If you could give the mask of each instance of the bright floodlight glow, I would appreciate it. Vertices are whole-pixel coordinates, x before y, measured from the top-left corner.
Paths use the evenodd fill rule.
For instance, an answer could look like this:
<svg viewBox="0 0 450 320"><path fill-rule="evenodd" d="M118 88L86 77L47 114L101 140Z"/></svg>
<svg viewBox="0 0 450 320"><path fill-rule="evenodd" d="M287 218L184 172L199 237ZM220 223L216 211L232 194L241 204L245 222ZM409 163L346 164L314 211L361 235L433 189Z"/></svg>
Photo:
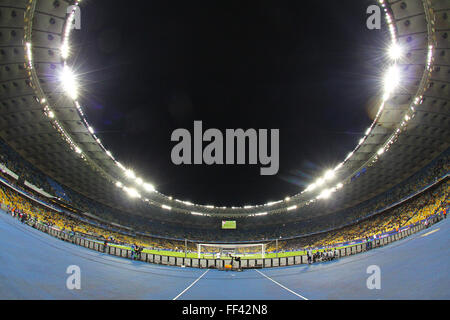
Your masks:
<svg viewBox="0 0 450 320"><path fill-rule="evenodd" d="M143 180L141 178L137 178L136 181L137 184L142 185L143 184Z"/></svg>
<svg viewBox="0 0 450 320"><path fill-rule="evenodd" d="M325 180L329 180L333 178L334 178L335 174L336 173L332 170L329 170L325 173L324 178Z"/></svg>
<svg viewBox="0 0 450 320"><path fill-rule="evenodd" d="M60 49L61 53L61 57L65 60L67 59L70 53L70 49L68 44L66 41L61 47Z"/></svg>
<svg viewBox="0 0 450 320"><path fill-rule="evenodd" d="M391 59L396 60L400 59L402 57L403 53L403 49L399 44L395 43L394 43L389 47L388 52L388 54Z"/></svg>
<svg viewBox="0 0 450 320"><path fill-rule="evenodd" d="M53 111L50 111L48 114L49 117L53 119L54 117L55 116Z"/></svg>
<svg viewBox="0 0 450 320"><path fill-rule="evenodd" d="M320 178L314 183L318 186L322 186L320 185L324 184L325 180L324 178Z"/></svg>
<svg viewBox="0 0 450 320"><path fill-rule="evenodd" d="M117 187L122 187L122 183L119 181L117 181L116 184Z"/></svg>
<svg viewBox="0 0 450 320"><path fill-rule="evenodd" d="M384 85L385 95L388 95L393 92L400 82L400 73L398 68L395 64L388 69L388 70L384 78Z"/></svg>
<svg viewBox="0 0 450 320"><path fill-rule="evenodd" d="M318 197L318 198L322 198L325 199L329 198L332 192L330 189L327 189L323 190L319 196Z"/></svg>
<svg viewBox="0 0 450 320"><path fill-rule="evenodd" d="M151 192L155 191L155 188L152 184L146 183L145 182L143 186L146 191Z"/></svg>
<svg viewBox="0 0 450 320"><path fill-rule="evenodd" d="M316 183L313 183L309 185L306 190L308 191L312 191L317 187Z"/></svg>
<svg viewBox="0 0 450 320"><path fill-rule="evenodd" d="M336 187L336 189L339 189L343 187L343 184L342 183L338 183Z"/></svg>
<svg viewBox="0 0 450 320"><path fill-rule="evenodd" d="M125 171L125 175L129 178L135 179L134 178L136 177L134 172L132 170L128 169Z"/></svg>
<svg viewBox="0 0 450 320"><path fill-rule="evenodd" d="M380 148L377 153L379 155L383 154L385 150L383 149L385 148Z"/></svg>
<svg viewBox="0 0 450 320"><path fill-rule="evenodd" d="M255 216L263 216L269 214L266 212L260 212L262 213L257 213L253 215Z"/></svg>
<svg viewBox="0 0 450 320"><path fill-rule="evenodd" d="M160 206L164 209L169 210L173 209L172 208L172 207L165 205Z"/></svg>
<svg viewBox="0 0 450 320"><path fill-rule="evenodd" d="M295 204L294 206L288 207L287 210L289 211L297 209L297 207Z"/></svg>
<svg viewBox="0 0 450 320"><path fill-rule="evenodd" d="M82 151L79 147L76 147L75 152L76 150L76 153L80 154Z"/></svg>
<svg viewBox="0 0 450 320"><path fill-rule="evenodd" d="M136 189L132 188L126 188L125 190L127 193L131 198L135 198L140 197L140 195L137 191Z"/></svg>
<svg viewBox="0 0 450 320"><path fill-rule="evenodd" d="M62 83L62 85L65 91L72 99L76 100L78 96L78 86L77 88L76 78L72 70L66 65L63 68L63 70L60 75L60 79Z"/></svg>

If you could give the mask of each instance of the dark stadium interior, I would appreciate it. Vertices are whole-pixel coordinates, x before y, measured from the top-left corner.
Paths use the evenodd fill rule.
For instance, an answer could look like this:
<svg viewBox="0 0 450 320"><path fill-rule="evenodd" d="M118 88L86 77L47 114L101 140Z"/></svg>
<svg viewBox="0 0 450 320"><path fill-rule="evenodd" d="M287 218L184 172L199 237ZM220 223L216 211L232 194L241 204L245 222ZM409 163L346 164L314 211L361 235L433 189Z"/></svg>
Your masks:
<svg viewBox="0 0 450 320"><path fill-rule="evenodd" d="M233 206L252 204L279 199L302 190L316 178L317 172L324 172L338 163L357 142L373 119L374 107L373 97L379 93L383 49L387 35L385 30L370 30L361 27L365 22L365 16L357 13L364 12L369 1L343 2L337 6L316 1L304 3L297 1L193 1L137 2L133 16L124 17L121 7L106 8L108 0L91 3L83 16L83 28L74 36L74 66L83 75L81 100L86 106L86 114L106 145L126 163L157 186L158 190L175 197L197 203ZM174 144L170 140L171 132L177 128L192 130L194 120L202 120L205 128L276 128L280 129L280 172L274 176L260 176L258 166L243 165L225 166L177 166L171 163L170 152ZM308 32L308 25L315 25L315 33ZM327 20L325 24L315 24L316 20Z"/></svg>
<svg viewBox="0 0 450 320"><path fill-rule="evenodd" d="M74 256L107 279L110 263L131 267L117 273L122 280L128 273L162 271L161 281L170 279L181 296L198 281L202 284L184 297L204 298L199 288L209 282L200 280L210 269L241 271L254 268L258 287L262 278L300 299L301 295L281 284L299 274L307 279L311 297L328 298L312 274L344 274L328 297L354 297L350 271L386 253L386 259L380 259L394 278L396 265L405 265L414 248L427 251L413 257L419 271L414 283L423 285L430 297L449 298L447 274L433 274L448 265L450 255L436 255L448 249L448 229L450 148L450 41L449 0L307 1L141 1L133 4L133 11L112 1L33 0L0 0L0 228L3 241L15 241L1 256L14 261L0 268L0 298L9 297L22 287L9 278L16 262L24 271L24 282L39 278L28 270L39 261L14 260L12 248L21 248L35 258L40 251L28 246L44 243L50 248L40 259L58 250L64 253L53 261L58 265ZM280 171L274 176L260 176L259 165L174 165L171 160L171 132L180 127L192 132L194 120L202 120L205 128L276 128L280 129ZM356 290L367 298L417 298L421 292L404 289L378 295ZM381 30L368 30L366 9L372 5L381 9ZM258 268L289 267L279 282L266 275L271 272ZM189 287L168 275L182 269L168 266L185 268L179 277L195 277ZM136 297L165 298L165 290ZM248 298L274 298L260 292ZM20 291L16 297L35 297L36 290L27 295ZM81 29L73 28L80 12ZM430 249L431 238L442 242ZM236 289L229 281L224 292ZM204 277L216 281L216 272ZM359 253L363 258L346 257ZM47 298L68 297L51 294ZM245 282L246 275L235 277Z"/></svg>

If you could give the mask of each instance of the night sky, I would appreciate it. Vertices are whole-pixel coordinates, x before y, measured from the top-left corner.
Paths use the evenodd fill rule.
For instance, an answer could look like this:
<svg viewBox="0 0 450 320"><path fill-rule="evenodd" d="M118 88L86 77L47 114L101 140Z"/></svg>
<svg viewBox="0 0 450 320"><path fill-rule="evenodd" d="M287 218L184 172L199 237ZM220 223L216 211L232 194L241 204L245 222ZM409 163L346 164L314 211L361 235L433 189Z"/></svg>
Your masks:
<svg viewBox="0 0 450 320"><path fill-rule="evenodd" d="M370 123L376 106L375 96L379 93L383 54L389 38L387 30L367 30L366 25L366 8L375 1L356 0L336 1L214 1L186 1L162 0L136 1L127 5L111 0L86 0L82 6L82 30L74 32L74 68L80 75L81 99L89 121L102 141L121 163L131 168L146 181L152 182L159 191L180 199L199 203L231 206L261 203L280 199L299 192L326 170L336 166L357 143ZM280 170L276 176L259 176L260 165L209 166L205 165L177 166L171 163L171 149L176 143L170 141L172 130L184 127L193 133L193 120L202 120L204 128L232 129L241 128L280 129Z"/></svg>

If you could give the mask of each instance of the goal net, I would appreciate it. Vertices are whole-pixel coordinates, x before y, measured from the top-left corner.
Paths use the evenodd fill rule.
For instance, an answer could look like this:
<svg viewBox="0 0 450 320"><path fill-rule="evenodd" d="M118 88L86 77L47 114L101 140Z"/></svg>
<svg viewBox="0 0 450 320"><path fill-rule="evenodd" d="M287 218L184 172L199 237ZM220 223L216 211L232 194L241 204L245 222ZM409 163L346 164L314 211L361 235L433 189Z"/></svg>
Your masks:
<svg viewBox="0 0 450 320"><path fill-rule="evenodd" d="M217 259L224 258L228 258L232 256L246 257L251 258L264 258L266 251L266 244L258 243L260 244L197 244L197 248L198 258L213 258Z"/></svg>

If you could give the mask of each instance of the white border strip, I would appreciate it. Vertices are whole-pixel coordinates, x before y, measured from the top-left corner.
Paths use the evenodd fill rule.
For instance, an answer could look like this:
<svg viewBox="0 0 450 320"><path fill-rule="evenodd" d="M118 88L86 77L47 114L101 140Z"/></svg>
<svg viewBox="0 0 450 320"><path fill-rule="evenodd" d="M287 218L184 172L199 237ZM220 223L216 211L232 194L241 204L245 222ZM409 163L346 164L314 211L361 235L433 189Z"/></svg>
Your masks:
<svg viewBox="0 0 450 320"><path fill-rule="evenodd" d="M188 290L204 276L210 269L207 270L201 275L191 284L179 294L174 298L171 300L176 300Z"/></svg>
<svg viewBox="0 0 450 320"><path fill-rule="evenodd" d="M279 286L293 294L303 299L304 300L308 300L307 298L297 293L281 284L269 277L263 273L256 269L254 269L254 270Z"/></svg>

